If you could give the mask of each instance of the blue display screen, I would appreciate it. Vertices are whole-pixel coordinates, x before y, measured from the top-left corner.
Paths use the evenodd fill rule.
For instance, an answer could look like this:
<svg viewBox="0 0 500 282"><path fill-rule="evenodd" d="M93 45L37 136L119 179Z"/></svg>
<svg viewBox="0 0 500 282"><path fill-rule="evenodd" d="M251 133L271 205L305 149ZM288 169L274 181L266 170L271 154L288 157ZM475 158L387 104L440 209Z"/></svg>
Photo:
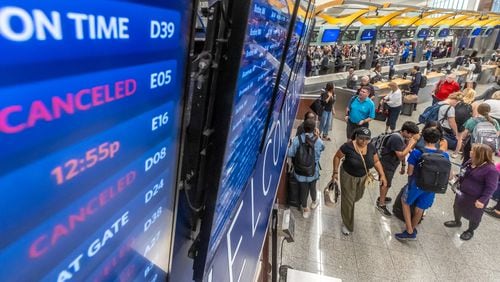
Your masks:
<svg viewBox="0 0 500 282"><path fill-rule="evenodd" d="M483 30L482 28L478 27L479 28L474 28L472 31L471 36L480 36Z"/></svg>
<svg viewBox="0 0 500 282"><path fill-rule="evenodd" d="M339 30L341 29L325 29L322 36L321 42L324 43L332 43L337 42L341 31Z"/></svg>
<svg viewBox="0 0 500 282"><path fill-rule="evenodd" d="M448 28L444 28L444 29L439 30L438 35L439 39L440 38L448 37L450 33L450 30Z"/></svg>
<svg viewBox="0 0 500 282"><path fill-rule="evenodd" d="M489 28L487 29L486 29L483 35L484 36L486 37L491 35L493 33L494 29L495 28Z"/></svg>
<svg viewBox="0 0 500 282"><path fill-rule="evenodd" d="M0 281L97 281L166 280L169 271L179 145L188 42L191 9L190 1L89 1L79 3L55 1L3 1L0 5L0 109L0 138L2 145L0 152L0 229Z"/></svg>
<svg viewBox="0 0 500 282"><path fill-rule="evenodd" d="M429 34L429 29L420 29L417 34L417 38L421 39L425 39Z"/></svg>
<svg viewBox="0 0 500 282"><path fill-rule="evenodd" d="M293 7L288 7L288 1L254 0L251 4L239 72L226 147L224 151L224 159L210 241L207 262L212 257L229 225L232 214L248 181L254 170L258 158L266 124L266 119L270 110L277 75L282 57L290 23L290 16L289 11L293 11Z"/></svg>
<svg viewBox="0 0 500 282"><path fill-rule="evenodd" d="M374 39L377 33L375 29L366 29L364 30L363 30L361 35L360 37L360 41L370 41Z"/></svg>

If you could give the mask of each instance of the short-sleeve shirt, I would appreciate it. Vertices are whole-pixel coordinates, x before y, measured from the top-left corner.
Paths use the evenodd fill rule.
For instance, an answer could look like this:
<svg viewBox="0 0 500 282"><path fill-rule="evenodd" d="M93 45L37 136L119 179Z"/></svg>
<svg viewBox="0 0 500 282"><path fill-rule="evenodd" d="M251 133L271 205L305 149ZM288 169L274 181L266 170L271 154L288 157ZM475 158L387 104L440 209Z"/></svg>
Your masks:
<svg viewBox="0 0 500 282"><path fill-rule="evenodd" d="M383 166L386 171L395 171L399 165L400 161L395 152L399 151L400 152L404 151L406 146L403 138L400 133L393 133L389 138L388 136L387 142L382 150L381 155L381 161Z"/></svg>
<svg viewBox="0 0 500 282"><path fill-rule="evenodd" d="M375 118L375 106L372 100L368 98L366 98L362 103L357 96L356 96L350 105L349 116L349 120L353 123L359 123L359 122L368 118Z"/></svg>
<svg viewBox="0 0 500 282"><path fill-rule="evenodd" d="M439 102L440 105L442 105L439 110L438 117L438 121L440 121L441 125L446 128L449 129L451 129L448 119L449 118L454 118L455 116L455 111L454 107L451 106L442 102ZM446 114L447 110L449 112ZM449 107L449 111L448 109Z"/></svg>
<svg viewBox="0 0 500 282"><path fill-rule="evenodd" d="M487 121L486 118L482 117L475 117L477 118L472 118L468 119L464 125L465 129L466 129L471 133L473 132L478 123L482 122ZM500 131L500 126L497 121L493 119L493 122L495 127L497 131Z"/></svg>
<svg viewBox="0 0 500 282"><path fill-rule="evenodd" d="M340 147L340 151L346 156L342 165L343 169L349 174L355 177L362 177L366 175L365 166L364 168L363 162L360 155L356 151L352 142L356 141L349 141L344 144ZM364 157L368 171L369 170L374 167L374 156L376 153L376 149L373 144L369 143L367 146L367 153Z"/></svg>
<svg viewBox="0 0 500 282"><path fill-rule="evenodd" d="M424 149L413 149L408 158L408 164L414 166L412 167L416 167L420 160L422 155L423 155L423 152L431 153L438 152L438 150L436 149L422 148ZM414 177L412 177L409 182L409 188L416 188L416 182ZM445 152L440 152L448 159L449 159L449 155ZM416 175L414 171L413 176Z"/></svg>

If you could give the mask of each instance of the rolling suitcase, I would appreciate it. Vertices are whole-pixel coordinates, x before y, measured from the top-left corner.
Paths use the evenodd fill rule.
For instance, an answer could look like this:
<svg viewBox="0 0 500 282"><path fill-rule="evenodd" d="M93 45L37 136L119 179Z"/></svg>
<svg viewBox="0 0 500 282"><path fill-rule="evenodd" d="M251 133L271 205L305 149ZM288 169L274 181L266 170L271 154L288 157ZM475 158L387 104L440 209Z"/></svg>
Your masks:
<svg viewBox="0 0 500 282"><path fill-rule="evenodd" d="M407 185L405 185L400 191L397 196L394 202L393 203L393 215L404 222L404 217L403 213L401 200L403 193L406 188ZM415 205L410 206L412 218L414 214ZM423 215L422 218L420 221L420 223L423 219Z"/></svg>
<svg viewBox="0 0 500 282"><path fill-rule="evenodd" d="M288 170L287 197L287 202L288 206L291 206L299 208L300 207L300 203L299 186L293 172L293 167L291 166L292 168Z"/></svg>
<svg viewBox="0 0 500 282"><path fill-rule="evenodd" d="M401 114L403 115L412 116L413 108L414 110L415 104L413 103L403 103L402 105Z"/></svg>

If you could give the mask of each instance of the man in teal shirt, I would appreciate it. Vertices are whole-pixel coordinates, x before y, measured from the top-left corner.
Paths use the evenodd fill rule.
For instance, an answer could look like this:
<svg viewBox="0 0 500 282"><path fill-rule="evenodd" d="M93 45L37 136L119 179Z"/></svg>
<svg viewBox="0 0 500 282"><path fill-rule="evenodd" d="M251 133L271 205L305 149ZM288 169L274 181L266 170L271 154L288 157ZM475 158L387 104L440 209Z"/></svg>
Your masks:
<svg viewBox="0 0 500 282"><path fill-rule="evenodd" d="M347 127L346 131L347 135L347 139L350 140L355 129L361 127L369 128L369 123L375 116L375 106L374 102L370 99L368 97L370 93L370 88L363 86L360 90L358 96L354 96L351 100L346 110L346 115L345 119L347 123Z"/></svg>

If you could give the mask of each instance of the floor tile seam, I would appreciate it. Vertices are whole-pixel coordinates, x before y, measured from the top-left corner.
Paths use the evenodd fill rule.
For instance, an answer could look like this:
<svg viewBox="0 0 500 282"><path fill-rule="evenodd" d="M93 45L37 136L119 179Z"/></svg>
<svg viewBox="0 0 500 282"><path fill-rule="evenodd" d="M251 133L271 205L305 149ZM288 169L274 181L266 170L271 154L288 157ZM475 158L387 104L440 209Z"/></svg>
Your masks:
<svg viewBox="0 0 500 282"><path fill-rule="evenodd" d="M438 273L436 272L432 266L430 257L431 257L425 250L424 246L418 241L419 244L423 251L424 256L426 257L428 262L431 267L431 271L435 274L436 278L438 277ZM457 250L461 258L461 261L464 261L464 259L461 253ZM454 238L450 238L448 239L452 239Z"/></svg>
<svg viewBox="0 0 500 282"><path fill-rule="evenodd" d="M394 269L396 269L396 265L394 261L394 258L391 253L391 251L389 248L389 252ZM430 267L430 262L428 258L424 255L419 257L426 257L426 259L433 274L434 274L434 278L436 278L436 275L434 271L433 272L431 265ZM403 281L404 279L404 277L401 277L402 271L396 271L396 272L398 275L399 281ZM395 250L391 250L395 252L403 253L403 252ZM408 242L406 243L410 243L412 242ZM413 278L412 276L411 278Z"/></svg>

